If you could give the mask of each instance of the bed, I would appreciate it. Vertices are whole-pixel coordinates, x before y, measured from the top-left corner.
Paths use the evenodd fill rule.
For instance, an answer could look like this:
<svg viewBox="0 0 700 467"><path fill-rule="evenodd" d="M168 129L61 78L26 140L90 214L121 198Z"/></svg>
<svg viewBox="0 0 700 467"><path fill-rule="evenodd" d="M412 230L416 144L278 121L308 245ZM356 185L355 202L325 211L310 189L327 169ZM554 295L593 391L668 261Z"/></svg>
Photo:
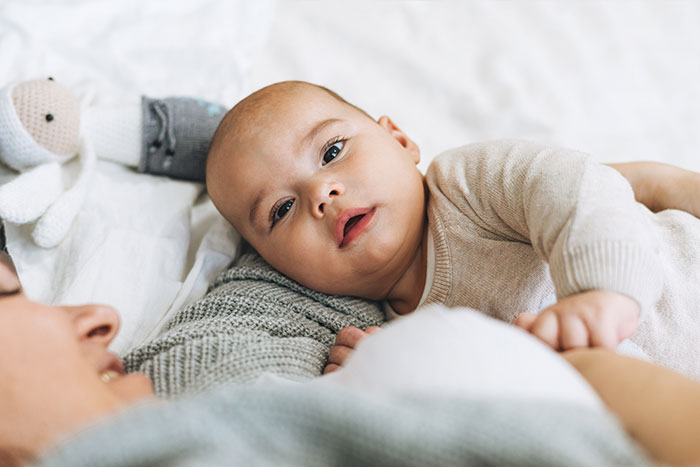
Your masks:
<svg viewBox="0 0 700 467"><path fill-rule="evenodd" d="M387 113L421 148L421 171L440 151L469 142L504 137L529 139L588 151L603 163L645 159L667 162L700 171L700 85L700 5L690 2L423 1L352 2L211 0L195 2L152 1L142 2L6 0L0 7L0 86L19 80L52 76L78 96L103 105L137 102L141 96L194 96L229 107L254 90L279 80L298 79L323 84L376 117ZM64 242L49 250L33 244L28 226L5 223L7 242L28 295L39 301L65 304L103 302L116 306L122 317L122 329L111 349L122 355L156 336L175 313L203 296L212 280L229 266L241 250L241 238L216 212L201 184L146 175L106 161L99 161L84 205ZM10 180L15 173L0 165L0 181Z"/></svg>
<svg viewBox="0 0 700 467"><path fill-rule="evenodd" d="M690 2L451 2L361 2L351 7L340 2L147 2L67 2L9 1L0 6L0 84L52 75L77 95L104 105L138 100L140 96L194 96L227 106L268 83L297 78L326 85L376 117L386 113L417 142L422 152L421 170L442 150L468 142L503 137L525 138L584 150L607 162L641 159L664 161L700 171L700 115L696 110L700 101L700 7ZM142 175L107 162L99 162L91 192L66 241L52 249L39 248L29 239L27 226L6 225L8 242L29 295L38 300L57 303L104 302L113 304L123 316L122 331L112 347L121 354L148 338L168 314L203 295L207 283L235 257L240 239L216 214L201 185Z"/></svg>

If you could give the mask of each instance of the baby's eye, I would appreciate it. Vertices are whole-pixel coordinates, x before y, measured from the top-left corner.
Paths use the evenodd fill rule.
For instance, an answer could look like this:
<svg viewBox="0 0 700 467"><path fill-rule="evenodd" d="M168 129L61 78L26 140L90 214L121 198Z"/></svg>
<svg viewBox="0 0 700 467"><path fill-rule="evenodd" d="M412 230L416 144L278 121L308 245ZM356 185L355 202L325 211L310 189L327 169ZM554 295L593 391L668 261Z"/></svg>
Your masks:
<svg viewBox="0 0 700 467"><path fill-rule="evenodd" d="M271 226L272 227L289 212L294 202L294 199L288 199L281 204L276 207L273 211Z"/></svg>
<svg viewBox="0 0 700 467"><path fill-rule="evenodd" d="M342 140L334 143L329 146L326 150L323 156L323 166L335 159L340 153L344 145L344 141Z"/></svg>

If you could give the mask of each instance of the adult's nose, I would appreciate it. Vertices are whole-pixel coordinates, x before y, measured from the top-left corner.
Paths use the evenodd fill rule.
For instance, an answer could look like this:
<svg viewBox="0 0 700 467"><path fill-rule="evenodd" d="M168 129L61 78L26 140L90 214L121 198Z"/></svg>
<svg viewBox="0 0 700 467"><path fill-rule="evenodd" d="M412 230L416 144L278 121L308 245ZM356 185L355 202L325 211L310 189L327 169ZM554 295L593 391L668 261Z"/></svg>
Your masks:
<svg viewBox="0 0 700 467"><path fill-rule="evenodd" d="M328 206L332 204L336 198L343 195L345 191L344 187L339 181L323 180L318 180L311 183L310 192L310 197L312 214L317 218L321 218L323 217Z"/></svg>
<svg viewBox="0 0 700 467"><path fill-rule="evenodd" d="M80 339L101 345L107 347L115 337L120 327L120 319L116 310L112 306L98 304L82 305L67 309L72 316L75 329Z"/></svg>

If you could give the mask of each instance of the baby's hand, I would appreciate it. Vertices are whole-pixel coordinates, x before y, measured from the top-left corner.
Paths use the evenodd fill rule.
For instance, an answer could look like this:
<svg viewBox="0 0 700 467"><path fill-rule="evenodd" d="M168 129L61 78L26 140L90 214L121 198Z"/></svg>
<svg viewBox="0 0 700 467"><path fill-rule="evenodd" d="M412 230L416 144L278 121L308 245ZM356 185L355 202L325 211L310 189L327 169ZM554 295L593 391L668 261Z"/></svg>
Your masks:
<svg viewBox="0 0 700 467"><path fill-rule="evenodd" d="M348 357L354 350L358 342L370 334L381 329L375 326L368 327L365 331L353 326L348 326L340 330L336 338L335 344L331 349L329 355L328 362L323 372L325 374L330 373L340 368Z"/></svg>
<svg viewBox="0 0 700 467"><path fill-rule="evenodd" d="M556 350L565 350L581 347L602 347L614 350L620 342L633 334L637 327L641 307L634 299L622 294L600 290L593 290L565 297L539 314L527 313L520 314L513 323L531 333Z"/></svg>

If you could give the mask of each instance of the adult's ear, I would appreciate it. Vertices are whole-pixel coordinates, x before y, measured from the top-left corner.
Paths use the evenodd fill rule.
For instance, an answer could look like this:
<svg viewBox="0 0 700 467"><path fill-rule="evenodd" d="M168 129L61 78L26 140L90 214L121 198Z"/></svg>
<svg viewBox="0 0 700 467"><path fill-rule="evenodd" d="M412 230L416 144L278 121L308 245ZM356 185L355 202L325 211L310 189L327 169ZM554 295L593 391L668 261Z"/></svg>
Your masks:
<svg viewBox="0 0 700 467"><path fill-rule="evenodd" d="M401 130L400 130L388 116L384 115L378 119L378 124L387 131L407 150L415 164L418 164L420 160L420 151L416 143L415 143Z"/></svg>

